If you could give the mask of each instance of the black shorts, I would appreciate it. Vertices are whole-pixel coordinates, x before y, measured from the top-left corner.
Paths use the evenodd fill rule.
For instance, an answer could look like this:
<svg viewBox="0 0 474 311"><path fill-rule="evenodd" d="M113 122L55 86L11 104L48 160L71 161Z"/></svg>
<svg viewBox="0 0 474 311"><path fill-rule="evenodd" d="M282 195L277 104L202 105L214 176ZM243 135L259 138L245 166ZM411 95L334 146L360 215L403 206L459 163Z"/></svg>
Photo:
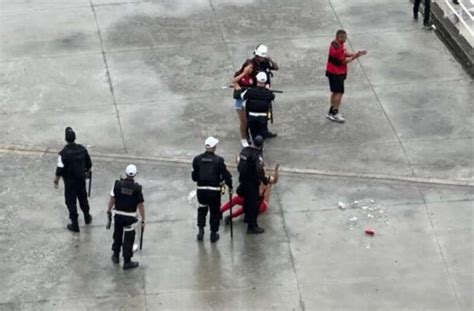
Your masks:
<svg viewBox="0 0 474 311"><path fill-rule="evenodd" d="M344 93L344 81L346 77L345 75L338 75L327 73L326 72L326 76L327 76L329 80L330 90L333 93Z"/></svg>

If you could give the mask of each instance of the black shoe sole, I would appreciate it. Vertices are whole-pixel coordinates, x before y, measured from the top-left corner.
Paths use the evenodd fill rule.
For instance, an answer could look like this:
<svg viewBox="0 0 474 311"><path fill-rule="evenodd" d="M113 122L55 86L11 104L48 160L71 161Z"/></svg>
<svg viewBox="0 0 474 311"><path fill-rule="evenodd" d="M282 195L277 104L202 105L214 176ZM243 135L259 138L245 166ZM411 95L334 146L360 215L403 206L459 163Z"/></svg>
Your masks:
<svg viewBox="0 0 474 311"><path fill-rule="evenodd" d="M129 270L139 267L139 266L138 262L136 265L128 266L123 266L123 270Z"/></svg>
<svg viewBox="0 0 474 311"><path fill-rule="evenodd" d="M75 233L79 233L80 231L78 227L77 229L72 227L71 225L67 225L67 226L66 228L70 231Z"/></svg>

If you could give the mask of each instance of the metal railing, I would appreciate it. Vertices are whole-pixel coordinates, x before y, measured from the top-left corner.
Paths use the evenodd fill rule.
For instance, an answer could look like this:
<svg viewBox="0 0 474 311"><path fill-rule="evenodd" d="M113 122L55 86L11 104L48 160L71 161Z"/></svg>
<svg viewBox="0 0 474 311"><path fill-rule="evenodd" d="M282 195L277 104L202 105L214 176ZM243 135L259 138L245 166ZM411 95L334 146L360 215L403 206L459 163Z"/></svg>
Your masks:
<svg viewBox="0 0 474 311"><path fill-rule="evenodd" d="M472 12L474 9L474 0L470 0L471 6L471 8L467 8L461 1L459 4L460 10L457 10L453 5L452 1L450 0L445 0L446 5L470 34L473 38L474 36L474 17Z"/></svg>

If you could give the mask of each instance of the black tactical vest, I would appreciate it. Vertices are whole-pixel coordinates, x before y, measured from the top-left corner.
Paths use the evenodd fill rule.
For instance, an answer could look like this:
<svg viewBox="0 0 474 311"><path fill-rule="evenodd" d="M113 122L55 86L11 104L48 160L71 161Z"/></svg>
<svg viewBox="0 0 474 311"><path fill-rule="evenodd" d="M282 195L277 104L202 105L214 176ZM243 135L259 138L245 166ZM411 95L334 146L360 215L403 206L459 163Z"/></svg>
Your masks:
<svg viewBox="0 0 474 311"><path fill-rule="evenodd" d="M219 160L219 158L212 154L204 154L199 160L198 164L199 166L199 181L198 181L200 185L213 186L218 186L220 183Z"/></svg>
<svg viewBox="0 0 474 311"><path fill-rule="evenodd" d="M64 171L63 176L65 179L69 179L82 180L86 178L86 152L85 148L81 145L77 144L71 144L66 146L60 153L64 167Z"/></svg>
<svg viewBox="0 0 474 311"><path fill-rule="evenodd" d="M117 180L114 187L115 207L117 211L129 212L130 213L135 213L137 209L137 205L142 202L143 202L141 185L129 179L119 181Z"/></svg>

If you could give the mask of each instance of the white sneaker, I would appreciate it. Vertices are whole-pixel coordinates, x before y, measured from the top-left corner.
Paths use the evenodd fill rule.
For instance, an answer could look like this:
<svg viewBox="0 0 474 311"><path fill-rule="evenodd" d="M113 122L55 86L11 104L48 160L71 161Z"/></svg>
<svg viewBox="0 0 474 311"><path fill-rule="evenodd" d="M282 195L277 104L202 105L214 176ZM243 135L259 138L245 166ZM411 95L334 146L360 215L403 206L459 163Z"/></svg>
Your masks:
<svg viewBox="0 0 474 311"><path fill-rule="evenodd" d="M334 122L340 123L344 123L345 121L345 120L340 113L338 113L334 115L332 114L330 114L326 115L327 118Z"/></svg>
<svg viewBox="0 0 474 311"><path fill-rule="evenodd" d="M241 144L243 148L250 146L249 145L248 141L246 140L248 139L241 139Z"/></svg>

